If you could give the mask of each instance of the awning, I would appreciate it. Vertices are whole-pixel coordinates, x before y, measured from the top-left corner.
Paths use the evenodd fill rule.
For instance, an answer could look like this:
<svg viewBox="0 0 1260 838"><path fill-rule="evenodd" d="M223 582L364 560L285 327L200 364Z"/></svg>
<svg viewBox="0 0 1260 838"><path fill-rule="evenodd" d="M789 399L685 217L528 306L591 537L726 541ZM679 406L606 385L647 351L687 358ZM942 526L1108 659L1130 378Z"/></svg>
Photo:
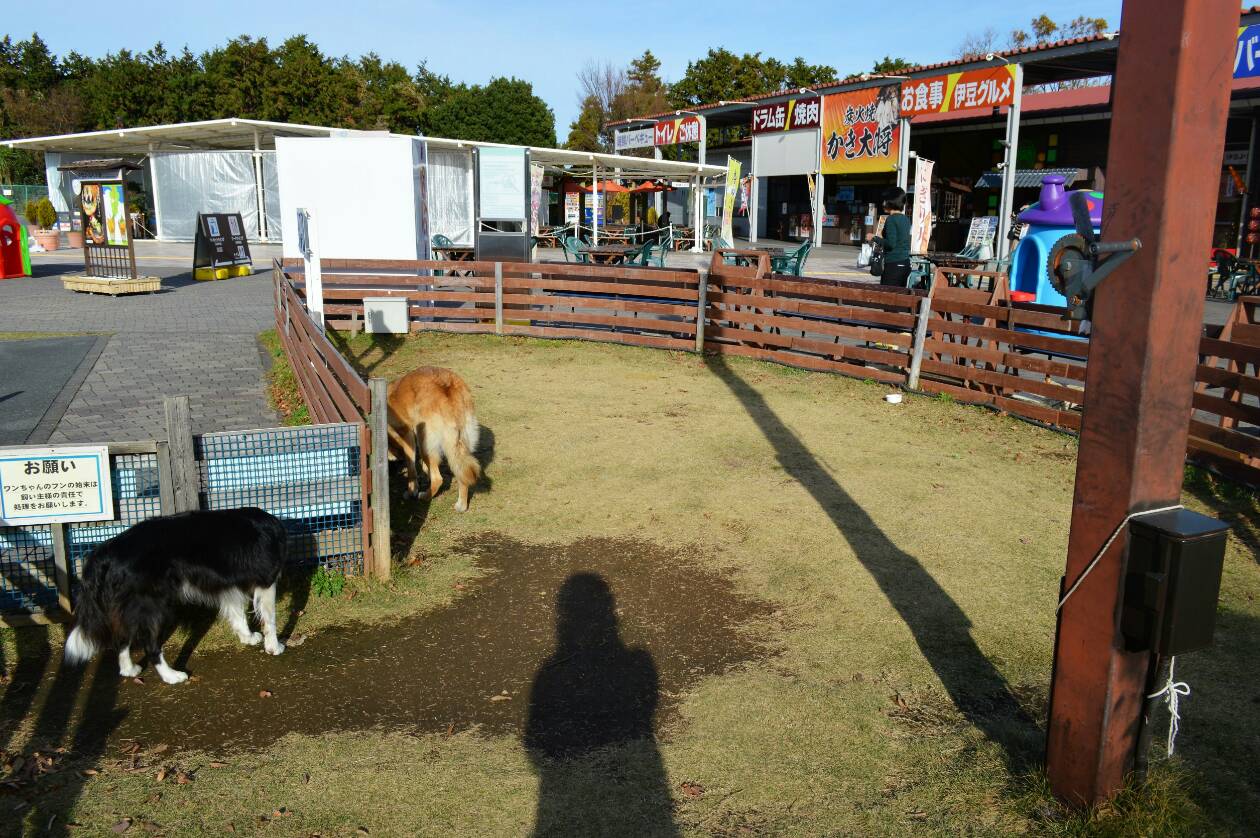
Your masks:
<svg viewBox="0 0 1260 838"><path fill-rule="evenodd" d="M1041 169L1021 169L1016 171L1014 188L1040 188L1044 177L1050 175L1058 175L1064 177L1064 187L1070 187L1075 181L1088 178L1086 170L1077 168L1045 168ZM1002 171L989 171L980 176L975 185L976 189L999 189L1002 184Z"/></svg>

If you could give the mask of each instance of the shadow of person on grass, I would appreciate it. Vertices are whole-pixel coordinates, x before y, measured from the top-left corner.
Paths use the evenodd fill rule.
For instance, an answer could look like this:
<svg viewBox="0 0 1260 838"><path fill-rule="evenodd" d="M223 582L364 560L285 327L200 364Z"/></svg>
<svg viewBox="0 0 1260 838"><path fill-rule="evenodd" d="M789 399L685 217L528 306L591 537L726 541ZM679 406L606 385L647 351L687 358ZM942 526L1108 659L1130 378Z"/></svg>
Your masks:
<svg viewBox="0 0 1260 838"><path fill-rule="evenodd" d="M824 468L806 445L795 435L758 392L719 355L706 355L705 364L730 389L771 445L784 472L802 485L828 517L914 636L921 653L937 675L956 708L990 740L1004 748L1008 769L1015 774L1025 770L1038 758L1043 741L1035 722L1023 709L1003 677L983 653L970 633L971 623L963 610L915 557L899 549L866 512Z"/></svg>
<svg viewBox="0 0 1260 838"><path fill-rule="evenodd" d="M668 782L652 727L659 697L657 667L647 650L626 648L621 639L613 594L602 576L589 573L571 575L562 585L556 600L556 649L537 671L530 693L524 743L540 779L533 835L678 836Z"/></svg>

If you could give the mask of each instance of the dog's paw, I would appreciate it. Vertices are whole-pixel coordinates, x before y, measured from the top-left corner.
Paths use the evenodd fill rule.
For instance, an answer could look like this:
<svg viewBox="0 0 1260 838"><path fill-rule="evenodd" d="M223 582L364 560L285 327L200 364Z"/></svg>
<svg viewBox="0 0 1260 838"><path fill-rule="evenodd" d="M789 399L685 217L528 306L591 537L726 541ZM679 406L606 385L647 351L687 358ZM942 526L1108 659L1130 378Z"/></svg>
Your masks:
<svg viewBox="0 0 1260 838"><path fill-rule="evenodd" d="M470 506L466 503L461 501L457 501L454 508L458 512L462 513L467 511Z"/></svg>
<svg viewBox="0 0 1260 838"><path fill-rule="evenodd" d="M159 672L160 676L165 683L172 685L182 683L188 680L188 673L178 670L169 669Z"/></svg>
<svg viewBox="0 0 1260 838"><path fill-rule="evenodd" d="M259 632L253 632L251 634L240 636L240 640L244 645L251 646L257 646L263 641L263 635Z"/></svg>
<svg viewBox="0 0 1260 838"><path fill-rule="evenodd" d="M269 640L265 643L265 650L268 654L277 656L282 654L285 650L285 645L281 642L277 640L273 641Z"/></svg>
<svg viewBox="0 0 1260 838"><path fill-rule="evenodd" d="M124 667L120 666L120 677L127 678L138 677L141 673L142 669L139 665L132 663L128 666Z"/></svg>

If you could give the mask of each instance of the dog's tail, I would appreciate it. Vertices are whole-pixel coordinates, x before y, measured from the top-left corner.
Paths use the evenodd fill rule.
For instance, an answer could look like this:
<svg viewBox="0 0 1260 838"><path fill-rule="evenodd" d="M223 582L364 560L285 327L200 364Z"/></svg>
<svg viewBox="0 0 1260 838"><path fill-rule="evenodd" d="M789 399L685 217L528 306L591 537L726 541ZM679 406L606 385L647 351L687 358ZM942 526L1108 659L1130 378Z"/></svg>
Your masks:
<svg viewBox="0 0 1260 838"><path fill-rule="evenodd" d="M102 646L108 645L112 639L111 623L105 611L101 606L95 582L95 575L85 569L80 596L76 603L74 625L66 640L64 655L65 662L72 665L85 664L96 656ZM94 554L88 558L87 567L91 567L92 561L100 559Z"/></svg>
<svg viewBox="0 0 1260 838"><path fill-rule="evenodd" d="M481 473L481 466L474 454L479 441L479 423L471 408L464 410L462 424L457 430L453 450L446 451L446 458L457 481L465 486L471 486L477 482Z"/></svg>

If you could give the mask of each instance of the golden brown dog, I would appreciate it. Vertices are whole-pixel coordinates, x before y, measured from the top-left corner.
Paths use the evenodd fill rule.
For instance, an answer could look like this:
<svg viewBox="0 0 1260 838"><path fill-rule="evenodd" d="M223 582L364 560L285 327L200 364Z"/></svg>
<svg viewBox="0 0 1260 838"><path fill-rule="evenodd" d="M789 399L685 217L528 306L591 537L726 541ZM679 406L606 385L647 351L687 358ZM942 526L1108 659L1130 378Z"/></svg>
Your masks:
<svg viewBox="0 0 1260 838"><path fill-rule="evenodd" d="M469 491L479 478L482 467L473 455L478 442L479 424L475 415L472 394L464 381L450 369L426 366L417 369L390 383L388 393L390 448L404 461L408 476L408 497L419 497L417 463L418 454L425 454L421 464L429 477L429 498L436 496L443 484L440 465L444 455L458 485L457 511L467 511Z"/></svg>

